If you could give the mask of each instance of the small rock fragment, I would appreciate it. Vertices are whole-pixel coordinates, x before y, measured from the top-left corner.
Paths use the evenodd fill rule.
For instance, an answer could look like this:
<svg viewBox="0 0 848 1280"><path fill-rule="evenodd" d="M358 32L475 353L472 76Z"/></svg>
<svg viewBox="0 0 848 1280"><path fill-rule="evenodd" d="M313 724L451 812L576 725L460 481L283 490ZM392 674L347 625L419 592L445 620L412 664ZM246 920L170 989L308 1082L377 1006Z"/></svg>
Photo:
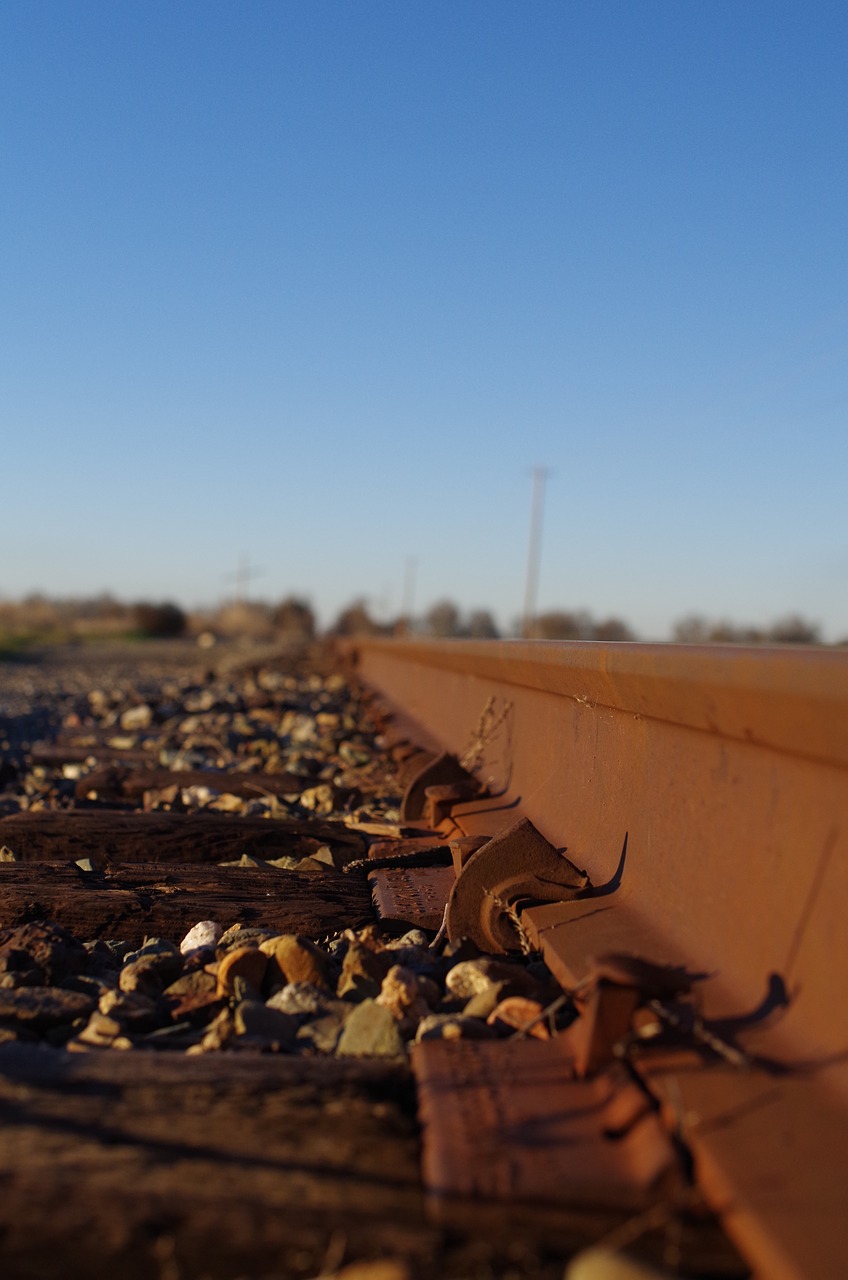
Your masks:
<svg viewBox="0 0 848 1280"><path fill-rule="evenodd" d="M399 1259L377 1259L372 1261L357 1261L346 1266L331 1275L327 1280L412 1280L412 1273L407 1263Z"/></svg>
<svg viewBox="0 0 848 1280"><path fill-rule="evenodd" d="M123 730L130 732L149 728L153 722L153 710L148 704L141 704L122 712L120 719L120 725Z"/></svg>
<svg viewBox="0 0 848 1280"><path fill-rule="evenodd" d="M672 1280L670 1273L666 1271L660 1271L642 1261L634 1259L620 1252L600 1247L592 1247L579 1253L572 1258L565 1271L563 1280Z"/></svg>
<svg viewBox="0 0 848 1280"><path fill-rule="evenodd" d="M327 956L307 938L289 934L279 936L260 944L260 948L268 957L267 984L271 989L291 983L307 983L320 989L330 990L330 964Z"/></svg>
<svg viewBox="0 0 848 1280"><path fill-rule="evenodd" d="M455 996L467 999L484 991L489 987L497 983L503 984L504 993L520 995L533 995L537 989L537 982L520 966L484 957L475 959L462 961L449 970L445 980L446 988Z"/></svg>
<svg viewBox="0 0 848 1280"><path fill-rule="evenodd" d="M168 940L160 938L150 938L145 941L142 947L127 953L124 958L124 966L142 961L158 972L164 986L176 979L182 971L183 960L177 947Z"/></svg>
<svg viewBox="0 0 848 1280"><path fill-rule="evenodd" d="M385 951L375 951L356 937L351 937L344 958L341 976L337 988L337 994L341 997L356 1000L376 997L380 992L384 978L395 961L395 956Z"/></svg>
<svg viewBox="0 0 848 1280"><path fill-rule="evenodd" d="M501 1001L487 1017L487 1024L504 1032L525 1031L527 1035L539 1039L550 1039L550 1030L544 1021L535 1021L543 1015L544 1006L539 1002L524 997L512 996Z"/></svg>
<svg viewBox="0 0 848 1280"><path fill-rule="evenodd" d="M293 1047L298 1027L298 1020L293 1016L268 1007L261 1000L244 1000L237 1006L234 1016L234 1027L236 1035L246 1037L287 1050Z"/></svg>
<svg viewBox="0 0 848 1280"><path fill-rule="evenodd" d="M365 999L352 1011L345 1024L336 1051L338 1056L364 1056L395 1057L404 1054L404 1044L396 1023L389 1010L381 1006L373 999Z"/></svg>
<svg viewBox="0 0 848 1280"><path fill-rule="evenodd" d="M158 1021L156 1001L139 990L129 991L118 991L111 989L102 993L98 1003L99 1012L104 1016L118 1021L122 1027L143 1032L153 1029Z"/></svg>
<svg viewBox="0 0 848 1280"><path fill-rule="evenodd" d="M502 983L495 983L472 997L464 1004L463 1013L470 1016L486 1019L507 995L506 984Z"/></svg>
<svg viewBox="0 0 848 1280"><path fill-rule="evenodd" d="M199 922L191 928L182 940L179 948L182 955L189 955L191 952L206 948L214 948L221 938L223 931L220 925L213 921L206 920Z"/></svg>
<svg viewBox="0 0 848 1280"><path fill-rule="evenodd" d="M217 989L216 975L209 974L205 969L196 969L183 975L165 989L164 995L168 997L193 997L215 993Z"/></svg>
<svg viewBox="0 0 848 1280"><path fill-rule="evenodd" d="M69 1023L80 1017L87 1017L95 1007L95 999L90 995L55 987L20 987L0 990L0 1020L8 1025L23 1024L39 1030L52 1026Z"/></svg>
<svg viewBox="0 0 848 1280"><path fill-rule="evenodd" d="M187 1049L188 1053L203 1053L221 1050L230 1044L235 1034L234 1020L230 1008L224 1008L210 1025L199 1043L191 1046Z"/></svg>
<svg viewBox="0 0 848 1280"><path fill-rule="evenodd" d="M257 947L244 946L236 948L228 952L219 963L217 973L217 995L230 997L236 994L236 980L241 979L256 995L260 992L268 961L267 956Z"/></svg>
<svg viewBox="0 0 848 1280"><path fill-rule="evenodd" d="M386 948L390 950L402 950L405 948L419 948L426 949L429 947L430 937L423 929L417 928L413 928L399 938L393 939L386 943Z"/></svg>
<svg viewBox="0 0 848 1280"><path fill-rule="evenodd" d="M303 1017L315 1016L324 1012L327 1006L327 995L317 987L305 982L297 982L284 985L266 1001L267 1007L292 1015Z"/></svg>
<svg viewBox="0 0 848 1280"><path fill-rule="evenodd" d="M87 1024L76 1037L77 1042L96 1047L110 1047L116 1038L123 1034L122 1026L118 1020L96 1011L91 1014Z"/></svg>
<svg viewBox="0 0 848 1280"><path fill-rule="evenodd" d="M388 972L383 981L377 1003L389 1010L398 1025L400 1032L406 1037L413 1035L422 1019L428 1016L432 1010L422 995L417 977L413 972L395 964Z"/></svg>
<svg viewBox="0 0 848 1280"><path fill-rule="evenodd" d="M299 1028L296 1039L299 1046L318 1053L327 1054L335 1053L346 1021L346 1016L334 1010L307 1022ZM348 1015L352 1015L355 1005L345 1006Z"/></svg>
<svg viewBox="0 0 848 1280"><path fill-rule="evenodd" d="M216 956L220 959L229 951L235 948L249 945L257 947L264 941L274 936L272 930L235 924L224 932L218 942L216 949Z"/></svg>
<svg viewBox="0 0 848 1280"><path fill-rule="evenodd" d="M419 1025L415 1039L415 1043L433 1039L455 1040L464 1039L493 1039L496 1034L495 1030L480 1019L466 1016L462 1014L432 1014L422 1020Z"/></svg>
<svg viewBox="0 0 848 1280"><path fill-rule="evenodd" d="M69 975L86 971L88 957L84 947L67 931L54 923L41 921L0 930L0 988L58 984Z"/></svg>
<svg viewBox="0 0 848 1280"><path fill-rule="evenodd" d="M119 987L122 992L137 992L155 998L162 993L166 980L161 967L153 956L146 956L128 963L124 965L120 972L119 979Z"/></svg>

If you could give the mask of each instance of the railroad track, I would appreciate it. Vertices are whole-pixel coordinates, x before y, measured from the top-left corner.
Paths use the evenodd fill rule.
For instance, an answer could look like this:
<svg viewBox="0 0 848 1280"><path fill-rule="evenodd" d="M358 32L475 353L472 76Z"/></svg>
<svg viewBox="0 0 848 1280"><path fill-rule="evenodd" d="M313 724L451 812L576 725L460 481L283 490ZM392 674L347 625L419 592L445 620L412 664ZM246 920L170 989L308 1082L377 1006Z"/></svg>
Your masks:
<svg viewBox="0 0 848 1280"><path fill-rule="evenodd" d="M673 1275L840 1275L848 1249L839 1200L845 1154L843 1021L835 976L842 970L847 677L839 655L591 646L366 641L345 648L352 695L336 674L248 669L202 685L170 679L151 695L95 690L7 784L0 871L0 1099L7 1121L1 1254L11 1275L330 1276L370 1259L374 1280L430 1276L559 1276L573 1252L594 1242L635 1251ZM202 919L229 930L206 951L177 946Z"/></svg>

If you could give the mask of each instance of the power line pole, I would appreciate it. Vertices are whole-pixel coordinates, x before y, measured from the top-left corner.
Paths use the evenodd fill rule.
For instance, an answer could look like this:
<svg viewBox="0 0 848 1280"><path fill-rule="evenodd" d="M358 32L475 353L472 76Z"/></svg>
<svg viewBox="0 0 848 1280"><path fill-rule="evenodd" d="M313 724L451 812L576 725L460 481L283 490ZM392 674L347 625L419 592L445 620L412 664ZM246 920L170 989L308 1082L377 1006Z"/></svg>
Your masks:
<svg viewBox="0 0 848 1280"><path fill-rule="evenodd" d="M407 625L411 627L414 602L416 576L418 561L416 556L410 556L406 558L402 600L402 617L406 619Z"/></svg>
<svg viewBox="0 0 848 1280"><path fill-rule="evenodd" d="M535 615L538 588L545 487L546 479L551 473L550 469L537 465L532 471L533 481L530 532L522 625L522 636L528 637L532 621Z"/></svg>
<svg viewBox="0 0 848 1280"><path fill-rule="evenodd" d="M261 575L265 571L250 565L249 557L243 554L239 557L239 566L234 574L225 575L225 581L234 581L236 586L236 603L240 605L247 603L248 585L250 580Z"/></svg>

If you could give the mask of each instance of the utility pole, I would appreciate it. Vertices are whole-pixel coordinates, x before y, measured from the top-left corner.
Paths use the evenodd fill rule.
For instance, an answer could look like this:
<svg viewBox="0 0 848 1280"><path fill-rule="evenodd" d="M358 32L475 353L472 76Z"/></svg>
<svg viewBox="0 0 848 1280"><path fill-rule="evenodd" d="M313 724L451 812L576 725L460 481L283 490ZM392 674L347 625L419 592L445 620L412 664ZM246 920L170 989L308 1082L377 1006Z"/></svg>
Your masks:
<svg viewBox="0 0 848 1280"><path fill-rule="evenodd" d="M528 637L536 609L539 573L545 485L547 477L552 473L547 467L535 466L532 473L533 481L530 532L522 625L522 636Z"/></svg>
<svg viewBox="0 0 848 1280"><path fill-rule="evenodd" d="M414 555L406 558L405 567L401 615L406 620L407 628L411 627L413 610L418 560Z"/></svg>
<svg viewBox="0 0 848 1280"><path fill-rule="evenodd" d="M236 603L241 605L247 602L248 590L248 584L251 579L261 575L264 571L250 566L249 557L243 554L239 558L239 566L234 574L225 575L225 581L234 581L236 585Z"/></svg>

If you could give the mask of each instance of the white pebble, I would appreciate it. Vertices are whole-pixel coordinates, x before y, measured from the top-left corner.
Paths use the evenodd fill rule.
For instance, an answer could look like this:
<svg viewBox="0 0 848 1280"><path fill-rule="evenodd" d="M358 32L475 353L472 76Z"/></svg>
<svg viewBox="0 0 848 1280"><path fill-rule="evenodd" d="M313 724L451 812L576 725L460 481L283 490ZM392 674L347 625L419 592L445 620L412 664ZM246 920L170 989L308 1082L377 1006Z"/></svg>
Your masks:
<svg viewBox="0 0 848 1280"><path fill-rule="evenodd" d="M198 949L216 946L223 933L222 927L215 922L207 920L198 923L190 929L183 939L180 945L180 954L187 955Z"/></svg>

